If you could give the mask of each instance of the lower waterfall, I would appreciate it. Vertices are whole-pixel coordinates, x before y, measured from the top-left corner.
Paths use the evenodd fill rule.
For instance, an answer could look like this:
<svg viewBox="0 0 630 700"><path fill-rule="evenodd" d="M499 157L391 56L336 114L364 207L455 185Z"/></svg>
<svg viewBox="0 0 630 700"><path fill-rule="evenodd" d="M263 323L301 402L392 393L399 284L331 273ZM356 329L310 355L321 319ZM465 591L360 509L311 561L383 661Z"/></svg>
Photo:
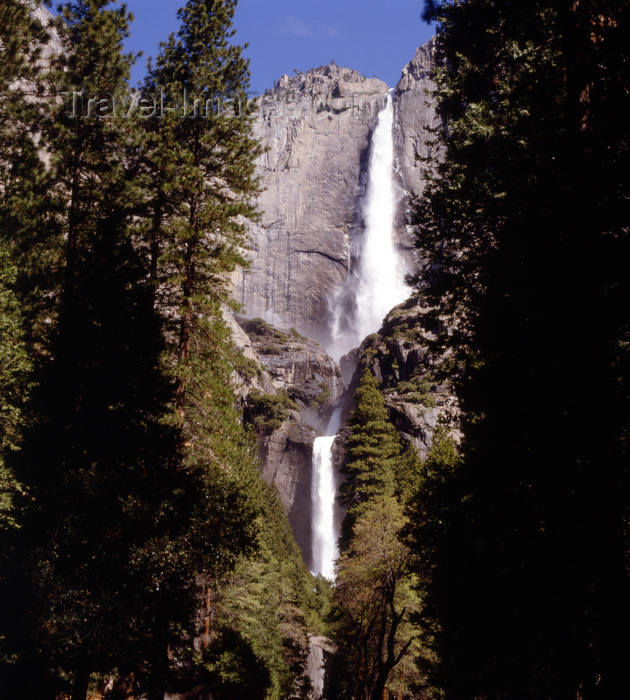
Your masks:
<svg viewBox="0 0 630 700"><path fill-rule="evenodd" d="M313 447L311 494L312 518L312 571L316 574L320 573L327 578L334 579L335 569L335 562L338 556L337 538L338 534L334 516L336 489L332 450L336 434L340 426L341 409L337 408L332 415L327 427L326 436L316 438Z"/></svg>

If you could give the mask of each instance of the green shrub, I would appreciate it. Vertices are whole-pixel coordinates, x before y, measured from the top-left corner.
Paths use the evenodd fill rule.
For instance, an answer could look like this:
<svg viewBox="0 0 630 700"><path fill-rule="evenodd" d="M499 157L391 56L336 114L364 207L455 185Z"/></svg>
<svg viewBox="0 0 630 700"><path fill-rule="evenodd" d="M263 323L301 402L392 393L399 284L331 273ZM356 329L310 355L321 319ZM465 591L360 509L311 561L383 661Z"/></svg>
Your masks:
<svg viewBox="0 0 630 700"><path fill-rule="evenodd" d="M331 396L331 386L325 381L318 383L321 391L316 397L311 400L311 406L314 408L318 407L319 408L323 407L327 403Z"/></svg>
<svg viewBox="0 0 630 700"><path fill-rule="evenodd" d="M245 332L250 335L254 335L260 337L267 337L286 342L290 340L290 336L286 333L273 327L273 326L262 319L257 317L253 319L240 319L239 323Z"/></svg>
<svg viewBox="0 0 630 700"><path fill-rule="evenodd" d="M253 425L259 433L269 434L280 428L282 424L288 417L291 410L300 410L296 403L291 400L286 391L281 391L277 394L265 394L257 390L251 392L248 398L245 414L246 420Z"/></svg>

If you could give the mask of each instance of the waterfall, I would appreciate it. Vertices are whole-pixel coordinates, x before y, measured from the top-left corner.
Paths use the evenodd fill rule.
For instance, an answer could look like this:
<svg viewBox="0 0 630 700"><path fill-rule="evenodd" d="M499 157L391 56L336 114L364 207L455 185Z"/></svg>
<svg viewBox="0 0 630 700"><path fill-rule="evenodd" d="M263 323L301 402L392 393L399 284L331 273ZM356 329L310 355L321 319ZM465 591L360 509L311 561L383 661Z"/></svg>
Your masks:
<svg viewBox="0 0 630 700"><path fill-rule="evenodd" d="M358 244L357 256L358 262L341 289L331 300L333 346L328 353L337 358L359 345L366 336L378 330L385 315L408 296L409 290L404 281L404 264L396 248L393 236L398 197L393 181L394 163L394 148L393 129L394 109L391 89L380 112L372 138L366 189L362 204L362 212L365 225L364 233Z"/></svg>
<svg viewBox="0 0 630 700"><path fill-rule="evenodd" d="M378 330L385 315L408 296L409 291L404 282L404 265L394 243L394 223L398 200L393 178L394 162L393 122L394 116L393 95L391 90L385 100L372 135L366 190L362 203L362 211L365 227L356 252L357 264L338 293L331 298L331 333L334 343L326 349L332 357L338 358L351 349L359 346L364 337ZM324 435L316 439L313 448L311 495L312 503L312 571L333 579L337 555L337 531L334 515L336 489L332 450L335 436L340 426L340 409L335 409Z"/></svg>
<svg viewBox="0 0 630 700"><path fill-rule="evenodd" d="M336 491L332 449L336 433L339 429L341 409L337 408L334 412L328 424L325 436L316 438L313 445L312 477L311 488L312 522L312 570L315 574L320 573L330 579L334 579L334 567L338 555L337 540L338 533L334 520L334 512Z"/></svg>

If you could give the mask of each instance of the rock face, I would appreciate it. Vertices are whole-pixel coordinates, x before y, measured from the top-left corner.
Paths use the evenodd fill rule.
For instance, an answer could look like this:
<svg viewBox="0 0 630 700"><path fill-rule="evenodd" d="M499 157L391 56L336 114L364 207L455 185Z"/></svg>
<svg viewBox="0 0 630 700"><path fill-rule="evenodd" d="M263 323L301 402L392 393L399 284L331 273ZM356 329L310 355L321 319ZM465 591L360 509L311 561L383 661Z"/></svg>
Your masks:
<svg viewBox="0 0 630 700"><path fill-rule="evenodd" d="M268 150L258 161L258 170L265 190L260 197L259 206L264 213L261 224L252 229L253 251L251 270L235 279L235 296L244 306L248 316L259 316L283 329L294 327L309 337L325 340L328 314L327 300L330 291L340 286L348 273L350 236L353 228L358 226L357 206L370 132L388 88L383 82L366 78L355 71L331 65L292 77L282 76L275 87L262 98L256 125L256 135Z"/></svg>
<svg viewBox="0 0 630 700"><path fill-rule="evenodd" d="M318 342L300 335L293 329L286 333L271 326L261 319L238 319L243 330L247 333L253 349L269 376L276 391L283 391L298 405L302 417L314 426L323 428L330 410L345 387L339 368Z"/></svg>
<svg viewBox="0 0 630 700"><path fill-rule="evenodd" d="M313 692L312 696L313 700L320 700L324 696L325 684L325 667L326 659L336 652L336 648L334 644L330 639L319 636L309 636L310 652L307 661L307 674L311 680L313 688Z"/></svg>
<svg viewBox="0 0 630 700"><path fill-rule="evenodd" d="M458 435L456 427L459 410L449 379L448 355L439 350L435 343L437 336L445 331L439 319L435 318L432 310L416 299L412 298L392 310L385 319L379 332L366 338L360 348L361 357L349 388L349 395L353 394L364 368L368 367L381 383L391 421L403 437L413 443L423 459L431 448L434 431L441 420L450 426L451 433L457 441Z"/></svg>
<svg viewBox="0 0 630 700"><path fill-rule="evenodd" d="M425 167L419 158L431 157L433 136L430 130L438 126L434 103L434 99L430 93L436 88L429 75L434 64L435 46L435 38L424 45L418 48L415 56L402 72L402 76L395 90L396 120L395 118L394 134L398 171L405 194L415 193L421 194L424 184Z"/></svg>
<svg viewBox="0 0 630 700"><path fill-rule="evenodd" d="M243 408L246 421L254 426L257 434L258 450L261 459L263 478L276 485L297 542L307 565L311 565L311 493L313 442L327 421L333 405L345 388L339 369L320 344L292 330L286 333L259 319L236 319L226 311L225 317L241 357L240 366L236 367L233 382Z"/></svg>
<svg viewBox="0 0 630 700"><path fill-rule="evenodd" d="M329 342L329 301L342 286L356 262L357 242L363 234L362 200L366 186L372 133L389 87L382 82L333 64L291 77L285 75L260 100L254 131L266 150L256 163L264 190L260 196L261 222L252 226L251 270L234 273L234 297L243 305L245 318L232 320L234 338L241 349L244 367L236 381L246 419L255 426L265 479L276 484L306 563L311 565L311 490L313 440L324 430L336 401L343 395L343 418L347 417L352 404L353 386L346 392L341 372L320 344ZM396 427L426 455L438 418L452 408L426 341L432 330L423 321L423 310L414 303L396 308L387 318L380 333L370 337L341 365L346 381L357 383L360 370L368 363L384 384L387 404ZM413 259L411 239L405 223L409 193L423 190L424 169L418 157L430 156L432 138L428 130L435 125L435 111L428 93L435 45L431 42L417 50L394 91L394 176L399 195L399 206L394 226L395 239L410 265ZM333 455L337 471L344 461L347 430L342 430L334 444Z"/></svg>
<svg viewBox="0 0 630 700"><path fill-rule="evenodd" d="M295 539L299 546L307 566L311 566L311 523L312 519L311 496L312 466L313 443L317 435L316 430L301 420L298 412L293 412L281 426L268 435L262 434L258 436L258 449L263 465L263 476L267 482L275 484L287 513Z"/></svg>
<svg viewBox="0 0 630 700"><path fill-rule="evenodd" d="M330 65L291 77L284 75L261 100L255 127L256 135L268 150L257 162L264 190L258 204L263 213L261 223L252 227L253 252L251 270L234 276L234 297L243 304L247 317L259 316L281 329L296 328L298 332L327 344L329 338L329 299L342 285L352 266L353 243L362 233L361 199L364 193L371 135L388 89L387 84L375 79L368 79L355 71ZM426 126L434 121L434 111L424 91L430 85L428 74L433 53L432 45L425 45L405 69L395 93L395 146L401 204L396 223L396 240L412 261L411 242L404 223L406 210L404 191L421 190L422 172L413 154L426 155L429 147Z"/></svg>

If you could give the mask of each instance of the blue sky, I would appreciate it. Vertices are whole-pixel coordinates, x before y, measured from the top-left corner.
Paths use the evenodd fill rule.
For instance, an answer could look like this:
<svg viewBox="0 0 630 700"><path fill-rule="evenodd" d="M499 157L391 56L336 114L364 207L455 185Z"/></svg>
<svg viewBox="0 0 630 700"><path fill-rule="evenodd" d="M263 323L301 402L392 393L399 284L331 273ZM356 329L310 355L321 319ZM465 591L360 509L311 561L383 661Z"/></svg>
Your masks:
<svg viewBox="0 0 630 700"><path fill-rule="evenodd" d="M235 14L236 43L250 43L246 53L250 61L253 91L259 93L272 86L274 81L284 73L292 74L294 69L303 71L334 61L338 64L358 70L369 77L375 75L392 86L398 81L402 67L414 56L416 47L429 39L433 30L421 20L422 0L302 0L240 0ZM133 82L144 76L147 57L156 53L159 42L177 28L176 10L186 0L125 0L136 19L126 48L144 53L133 73Z"/></svg>

